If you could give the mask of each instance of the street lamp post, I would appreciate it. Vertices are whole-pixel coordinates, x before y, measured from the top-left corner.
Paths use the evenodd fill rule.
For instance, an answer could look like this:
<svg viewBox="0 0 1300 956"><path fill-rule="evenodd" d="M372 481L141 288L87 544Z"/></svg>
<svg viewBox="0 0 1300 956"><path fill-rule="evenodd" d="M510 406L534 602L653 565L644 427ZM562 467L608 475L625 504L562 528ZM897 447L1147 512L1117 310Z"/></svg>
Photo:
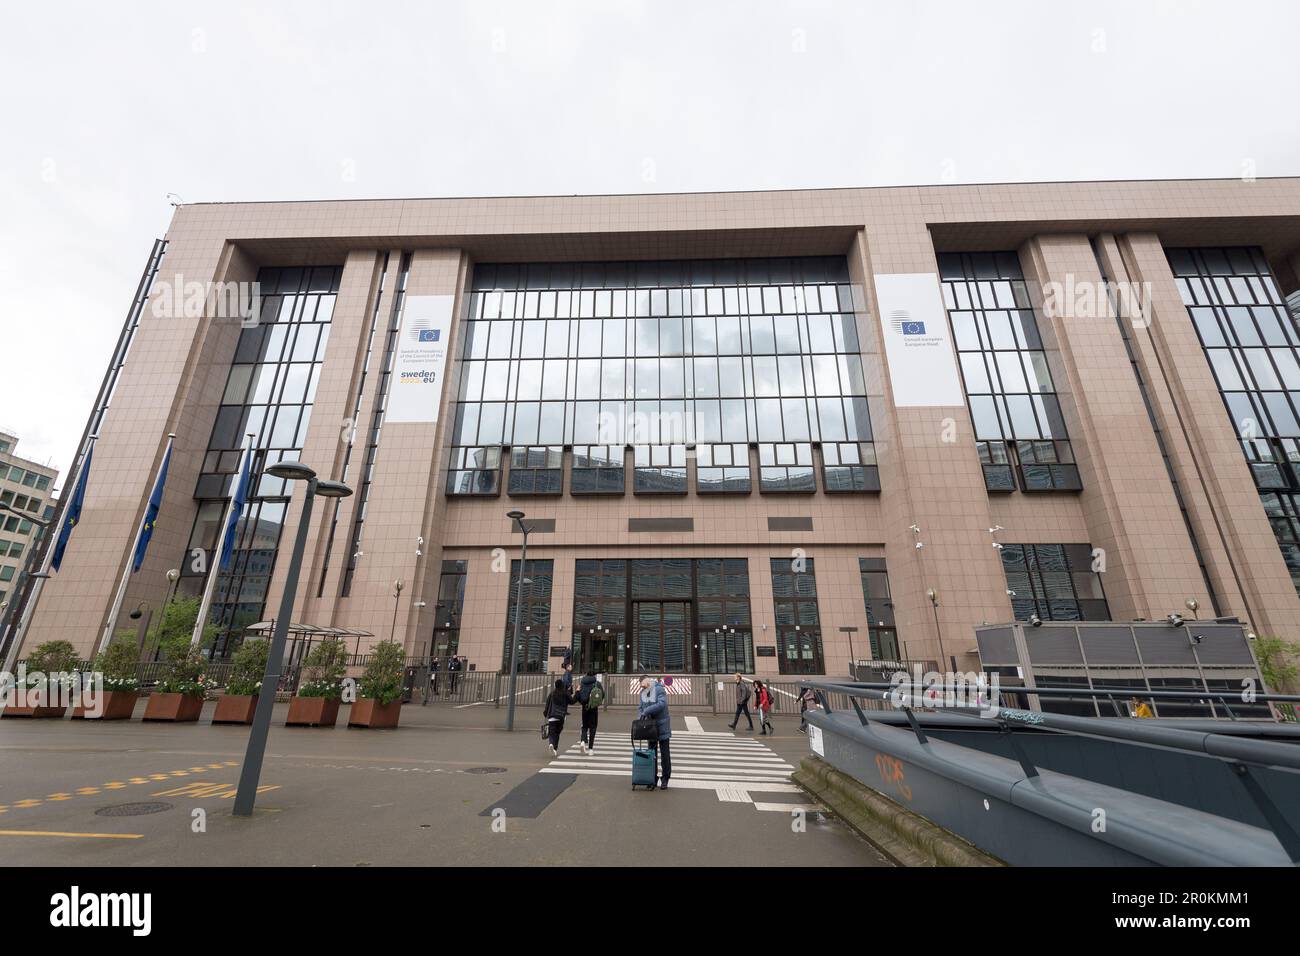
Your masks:
<svg viewBox="0 0 1300 956"><path fill-rule="evenodd" d="M290 562L286 576L284 589L244 760L233 810L234 815L251 817L257 791L290 622L293 611L314 498L318 494L323 497L342 498L353 493L348 486L340 482L317 479L315 471L299 462L281 462L266 469L266 474L280 479L306 481L306 487L303 508Z"/></svg>
<svg viewBox="0 0 1300 956"><path fill-rule="evenodd" d="M860 629L856 626L841 626L838 630L847 635L848 639L850 655L849 666L849 675L851 680L856 680L855 661L855 656L853 648L853 635Z"/></svg>
<svg viewBox="0 0 1300 956"><path fill-rule="evenodd" d="M154 631L153 639L147 642L151 651L156 654L161 638L162 629L165 622L165 615L174 598L179 579L181 575L179 569L171 569L166 572L166 579L168 583L168 593L158 617L158 624Z"/></svg>
<svg viewBox="0 0 1300 956"><path fill-rule="evenodd" d="M522 604L529 530L523 521L525 515L522 511L514 510L507 513L507 517L511 519L523 536L518 582L517 584L514 631L510 660L509 698L508 702L506 728L509 732L513 730L516 699L517 675L517 662L520 639L520 627L523 609Z"/></svg>

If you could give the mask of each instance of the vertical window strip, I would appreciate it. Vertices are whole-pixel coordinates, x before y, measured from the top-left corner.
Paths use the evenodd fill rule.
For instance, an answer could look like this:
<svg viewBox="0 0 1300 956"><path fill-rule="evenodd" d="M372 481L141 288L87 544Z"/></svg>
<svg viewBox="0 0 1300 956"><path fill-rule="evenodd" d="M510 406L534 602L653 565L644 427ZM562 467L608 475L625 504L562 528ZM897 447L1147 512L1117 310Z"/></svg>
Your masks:
<svg viewBox="0 0 1300 956"><path fill-rule="evenodd" d="M349 477L358 423L365 394L365 387L371 364L376 333L379 324L381 304L386 286L391 253L385 252L375 299L367 341L365 357L359 378L352 414L348 422L349 436L340 480L346 483ZM333 502L332 515L317 593L318 598L323 596L325 584L329 571L342 501L336 498Z"/></svg>
<svg viewBox="0 0 1300 956"><path fill-rule="evenodd" d="M396 345L400 327L412 255L409 251L402 254L399 277L385 343L379 382L376 391L376 404L367 440L362 478L358 492L341 595L346 598L350 596L363 536L365 517L388 394Z"/></svg>

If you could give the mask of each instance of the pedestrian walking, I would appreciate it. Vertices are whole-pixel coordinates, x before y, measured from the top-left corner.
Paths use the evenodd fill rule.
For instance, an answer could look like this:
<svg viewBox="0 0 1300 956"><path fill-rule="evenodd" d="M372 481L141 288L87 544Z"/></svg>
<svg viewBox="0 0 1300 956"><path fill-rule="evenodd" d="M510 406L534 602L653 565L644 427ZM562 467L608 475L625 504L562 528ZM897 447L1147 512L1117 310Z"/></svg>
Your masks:
<svg viewBox="0 0 1300 956"><path fill-rule="evenodd" d="M753 731L753 721L749 711L748 705L751 695L751 691L741 674L737 673L734 676L734 681L737 686L737 706L733 721L729 724L730 729L735 730L742 713L748 721L749 731Z"/></svg>
<svg viewBox="0 0 1300 956"><path fill-rule="evenodd" d="M659 789L667 789L671 772L670 744L671 730L671 722L666 691L662 683L643 674L640 679L641 689L639 704L638 719L655 719L658 739L651 744L656 751L661 769L659 775Z"/></svg>
<svg viewBox="0 0 1300 956"><path fill-rule="evenodd" d="M816 703L816 698L815 693L811 687L802 687L799 695L800 715L800 732L807 733L807 726L806 714Z"/></svg>
<svg viewBox="0 0 1300 956"><path fill-rule="evenodd" d="M605 699L605 690L592 667L581 679L577 697L582 706L581 715L581 730L580 745L584 754L594 754L595 740L599 716L599 710Z"/></svg>
<svg viewBox="0 0 1300 956"><path fill-rule="evenodd" d="M544 711L544 716L547 722L549 733L548 741L550 750L553 756L558 755L559 740L568 711L568 707L573 701L572 694L566 689L563 680L556 680L553 690L547 699Z"/></svg>
<svg viewBox="0 0 1300 956"><path fill-rule="evenodd" d="M773 701L769 688L756 678L754 682L754 691L756 707L760 720L761 735L767 735L770 730L774 735L774 728L770 721L769 716Z"/></svg>
<svg viewBox="0 0 1300 956"><path fill-rule="evenodd" d="M449 675L450 692L450 696L454 697L456 693L459 674L462 668L462 662L459 657L453 656L448 659L447 667Z"/></svg>

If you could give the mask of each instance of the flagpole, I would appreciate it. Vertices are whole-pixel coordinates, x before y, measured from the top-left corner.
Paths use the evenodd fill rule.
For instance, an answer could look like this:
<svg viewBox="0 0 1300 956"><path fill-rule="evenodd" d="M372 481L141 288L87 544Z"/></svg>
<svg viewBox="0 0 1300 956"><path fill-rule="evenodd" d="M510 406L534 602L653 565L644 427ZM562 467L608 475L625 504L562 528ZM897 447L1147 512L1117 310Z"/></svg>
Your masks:
<svg viewBox="0 0 1300 956"><path fill-rule="evenodd" d="M254 434L249 432L247 445L241 458L230 489L230 498L222 520L218 528L218 536L210 564L198 614L195 624L191 642L191 648L199 646L208 618L220 569L225 533L230 524L239 486L248 458L252 453Z"/></svg>
<svg viewBox="0 0 1300 956"><path fill-rule="evenodd" d="M46 529L45 553L39 571L34 576L29 595L16 629L13 634L3 670L12 674L17 656L26 635L27 629L42 591L44 582L48 578L57 544L58 535L62 533L62 523L57 527L52 524ZM79 488L85 478L85 462L96 439L98 434L91 434L82 452L72 487L64 500L68 503L67 508L74 501Z"/></svg>
<svg viewBox="0 0 1300 956"><path fill-rule="evenodd" d="M116 595L103 631L93 650L91 659L98 655L99 651L110 643L113 632L129 583L130 577L134 570L134 556L139 547L140 539L144 531L144 515L138 518L136 532ZM170 432L167 436L167 444L153 483L150 486L150 497L156 488L163 469L168 461L168 457L174 442L175 434ZM145 514L148 513L149 503L146 499Z"/></svg>

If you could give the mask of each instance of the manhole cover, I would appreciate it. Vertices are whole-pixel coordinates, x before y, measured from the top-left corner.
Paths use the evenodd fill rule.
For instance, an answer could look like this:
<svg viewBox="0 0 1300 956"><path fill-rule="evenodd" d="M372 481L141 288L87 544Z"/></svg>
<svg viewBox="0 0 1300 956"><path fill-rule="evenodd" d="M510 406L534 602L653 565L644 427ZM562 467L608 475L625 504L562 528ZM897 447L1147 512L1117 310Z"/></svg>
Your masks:
<svg viewBox="0 0 1300 956"><path fill-rule="evenodd" d="M469 768L464 772L472 774L499 774L507 772L507 768L487 766L488 767L479 767Z"/></svg>
<svg viewBox="0 0 1300 956"><path fill-rule="evenodd" d="M136 802L104 807L95 811L96 815L111 817L126 817L147 815L166 811L173 808L172 804L165 802Z"/></svg>

